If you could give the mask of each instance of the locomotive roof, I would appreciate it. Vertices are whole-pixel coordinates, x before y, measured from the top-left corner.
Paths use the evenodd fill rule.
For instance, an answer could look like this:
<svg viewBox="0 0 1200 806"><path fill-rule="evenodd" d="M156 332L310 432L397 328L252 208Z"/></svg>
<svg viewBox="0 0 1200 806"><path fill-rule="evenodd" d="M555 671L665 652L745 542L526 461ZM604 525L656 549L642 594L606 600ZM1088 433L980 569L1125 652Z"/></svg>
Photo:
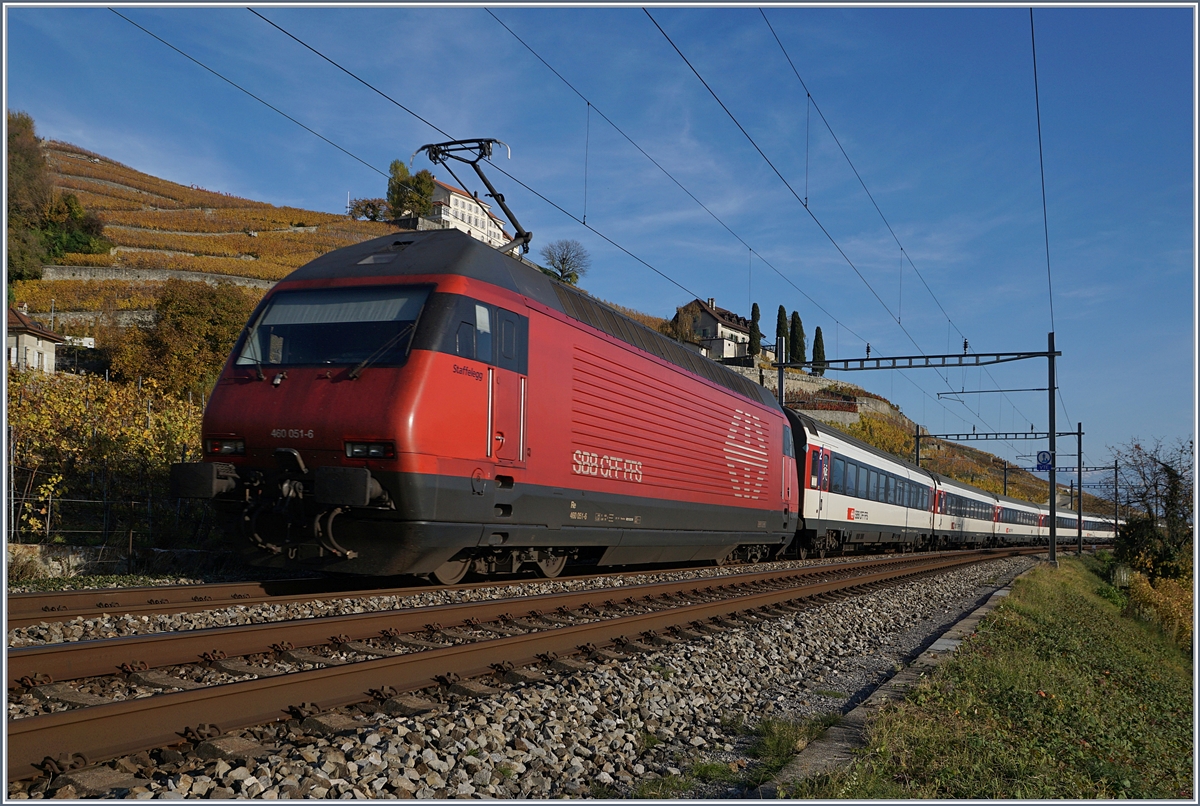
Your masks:
<svg viewBox="0 0 1200 806"><path fill-rule="evenodd" d="M739 395L772 408L778 408L778 404L768 390L721 365L689 350L673 340L635 321L580 291L455 229L428 231L401 231L330 252L317 258L288 275L284 281L378 277L382 274L395 276L441 274L459 275L486 282L527 297L717 384Z"/></svg>

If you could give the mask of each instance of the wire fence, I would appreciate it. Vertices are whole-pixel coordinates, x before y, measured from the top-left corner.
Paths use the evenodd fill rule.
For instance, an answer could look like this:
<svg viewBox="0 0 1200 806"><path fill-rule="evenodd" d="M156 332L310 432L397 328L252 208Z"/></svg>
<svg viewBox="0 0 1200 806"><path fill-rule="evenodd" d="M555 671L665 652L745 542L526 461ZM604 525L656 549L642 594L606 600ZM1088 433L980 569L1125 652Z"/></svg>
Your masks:
<svg viewBox="0 0 1200 806"><path fill-rule="evenodd" d="M210 507L206 502L155 495L153 488L146 488L138 497L120 496L96 498L57 497L14 493L19 484L10 482L8 542L120 547L132 550L136 548L194 546L207 542L217 528ZM10 468L10 478L31 472L26 468Z"/></svg>

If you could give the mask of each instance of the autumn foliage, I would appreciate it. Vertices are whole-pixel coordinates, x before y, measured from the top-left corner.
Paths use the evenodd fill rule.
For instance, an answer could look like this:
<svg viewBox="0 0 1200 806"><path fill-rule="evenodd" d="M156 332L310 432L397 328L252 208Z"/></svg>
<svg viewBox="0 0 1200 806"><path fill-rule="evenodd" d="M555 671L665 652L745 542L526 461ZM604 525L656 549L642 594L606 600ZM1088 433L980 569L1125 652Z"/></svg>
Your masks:
<svg viewBox="0 0 1200 806"><path fill-rule="evenodd" d="M10 425L18 532L25 540L42 538L47 512L59 515L52 527L61 526L64 509L51 507L57 500L97 502L95 507L67 509L90 529L102 529L113 535L128 527L147 534L152 519L160 523L156 533L166 538L176 502L167 499L167 475L171 461L199 459L200 443L201 399L190 402L167 393L151 378L138 383L106 382L103 377L21 371L8 368L8 416Z"/></svg>
<svg viewBox="0 0 1200 806"><path fill-rule="evenodd" d="M1176 643L1189 649L1193 641L1193 622L1194 594L1190 579L1184 583L1175 579L1159 578L1153 584L1141 573L1135 572L1130 575L1128 611L1139 618L1156 623Z"/></svg>
<svg viewBox="0 0 1200 806"><path fill-rule="evenodd" d="M157 320L151 328L103 333L102 343L109 354L113 371L118 379L132 382L141 377L153 379L157 387L177 396L191 394L194 400L210 391L239 334L249 318L254 303L240 288L227 284L215 285L179 280L167 280L156 302Z"/></svg>

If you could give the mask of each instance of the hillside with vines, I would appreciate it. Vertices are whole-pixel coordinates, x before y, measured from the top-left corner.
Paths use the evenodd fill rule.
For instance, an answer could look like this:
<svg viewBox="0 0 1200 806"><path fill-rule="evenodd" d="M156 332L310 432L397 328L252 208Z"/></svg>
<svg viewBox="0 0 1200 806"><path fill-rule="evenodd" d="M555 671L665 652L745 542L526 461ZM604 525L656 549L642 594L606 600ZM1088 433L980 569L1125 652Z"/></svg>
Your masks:
<svg viewBox="0 0 1200 806"><path fill-rule="evenodd" d="M103 237L114 246L102 254L67 252L52 261L59 266L187 271L207 275L275 281L324 253L393 231L387 223L354 220L345 215L278 206L160 179L71 144L42 140L41 148L55 192L69 194L104 223ZM105 279L101 280L18 280L12 284L11 302L27 305L32 314L48 314L52 299L57 310L150 309L162 281Z"/></svg>

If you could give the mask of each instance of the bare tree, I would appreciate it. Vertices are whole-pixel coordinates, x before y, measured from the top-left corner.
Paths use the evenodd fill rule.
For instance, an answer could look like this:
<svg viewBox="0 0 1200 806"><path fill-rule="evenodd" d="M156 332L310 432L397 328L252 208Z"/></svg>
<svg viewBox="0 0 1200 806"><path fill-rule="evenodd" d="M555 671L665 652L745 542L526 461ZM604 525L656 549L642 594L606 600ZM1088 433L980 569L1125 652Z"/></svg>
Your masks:
<svg viewBox="0 0 1200 806"><path fill-rule="evenodd" d="M1190 492L1193 488L1192 465L1193 443L1189 440L1168 445L1159 440L1149 443L1135 438L1128 443L1110 449L1119 465L1121 491L1124 503L1148 517L1164 523L1176 514L1168 511L1167 501L1172 486L1188 491L1188 500L1171 504L1190 515L1192 510Z"/></svg>
<svg viewBox="0 0 1200 806"><path fill-rule="evenodd" d="M1112 450L1119 467L1121 492L1127 524L1121 528L1117 543L1117 558L1153 576L1178 576L1190 567L1194 529L1192 518L1194 479L1193 457L1194 445L1192 440L1182 440L1166 445L1159 439L1150 444L1135 439Z"/></svg>
<svg viewBox="0 0 1200 806"><path fill-rule="evenodd" d="M578 283L579 279L587 273L591 266L590 255L581 243L573 239L561 239L546 244L541 250L541 256L564 282L574 285Z"/></svg>

